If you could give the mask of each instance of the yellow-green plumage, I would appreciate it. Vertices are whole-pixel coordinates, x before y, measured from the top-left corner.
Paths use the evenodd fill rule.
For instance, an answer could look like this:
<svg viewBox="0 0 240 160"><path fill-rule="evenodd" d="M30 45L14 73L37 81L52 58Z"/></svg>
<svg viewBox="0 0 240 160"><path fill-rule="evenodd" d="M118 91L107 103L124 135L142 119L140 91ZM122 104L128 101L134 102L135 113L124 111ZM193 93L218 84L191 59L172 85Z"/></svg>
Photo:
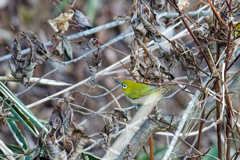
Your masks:
<svg viewBox="0 0 240 160"><path fill-rule="evenodd" d="M154 92L165 92L168 87L166 86L158 88L158 87L135 82L131 80L126 80L121 82L119 81L115 81L121 84L123 91L127 100L133 104L143 104L146 100L149 95Z"/></svg>

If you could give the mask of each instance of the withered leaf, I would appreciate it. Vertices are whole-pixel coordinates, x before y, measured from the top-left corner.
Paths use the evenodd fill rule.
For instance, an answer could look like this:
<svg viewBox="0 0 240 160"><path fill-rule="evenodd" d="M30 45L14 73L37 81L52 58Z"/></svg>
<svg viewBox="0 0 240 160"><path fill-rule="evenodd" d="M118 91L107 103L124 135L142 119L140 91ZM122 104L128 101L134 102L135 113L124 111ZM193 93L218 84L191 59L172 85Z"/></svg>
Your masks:
<svg viewBox="0 0 240 160"><path fill-rule="evenodd" d="M93 27L90 25L88 17L87 17L80 11L79 10L75 10L74 17L76 21L78 26L83 29L87 29L86 28L88 29Z"/></svg>
<svg viewBox="0 0 240 160"><path fill-rule="evenodd" d="M55 40L58 43L54 51L53 52L58 54L59 55L65 60L63 61L68 61L72 59L73 59L73 55L71 43L66 37L66 36L60 33L56 33L55 36L54 42Z"/></svg>
<svg viewBox="0 0 240 160"><path fill-rule="evenodd" d="M76 159L80 154L81 156L81 150L82 152L83 148L88 141L89 139L88 135L86 134L87 133L79 129L77 129L73 131L71 138L72 141L74 146L74 150L71 155L70 159Z"/></svg>
<svg viewBox="0 0 240 160"><path fill-rule="evenodd" d="M33 153L32 158L33 160L38 159L41 153L41 149L43 145L43 141L42 140L44 132L44 130L43 130L39 133L38 137L36 149Z"/></svg>
<svg viewBox="0 0 240 160"><path fill-rule="evenodd" d="M117 21L123 21L123 20L129 23L131 19L131 17L130 16L122 15L117 15L118 16L114 17L114 20Z"/></svg>
<svg viewBox="0 0 240 160"><path fill-rule="evenodd" d="M63 35L62 38L62 45L65 50L65 55L64 53L63 57L65 61L72 60L73 58L73 54L71 44L69 40Z"/></svg>
<svg viewBox="0 0 240 160"><path fill-rule="evenodd" d="M65 116L64 121L64 134L68 136L71 136L72 133L75 128L73 127L76 127L72 125L74 119L73 118L73 113L71 108L69 107Z"/></svg>
<svg viewBox="0 0 240 160"><path fill-rule="evenodd" d="M82 159L80 160L89 160L89 157L85 154L83 152Z"/></svg>
<svg viewBox="0 0 240 160"><path fill-rule="evenodd" d="M51 55L48 51L46 47L39 39L35 33L34 35L33 44L35 45L36 59L36 67L41 65L48 60L51 56Z"/></svg>
<svg viewBox="0 0 240 160"><path fill-rule="evenodd" d="M155 118L158 120L160 120L162 117L162 110L158 108L158 107L157 105L154 109Z"/></svg>
<svg viewBox="0 0 240 160"><path fill-rule="evenodd" d="M63 146L66 151L69 152L74 148L73 145L73 144L70 137L65 137L64 139Z"/></svg>
<svg viewBox="0 0 240 160"><path fill-rule="evenodd" d="M121 119L122 118L123 118L127 121L129 121L131 118L130 111L126 109L120 109L122 108L118 109L120 108L114 108L115 113L117 113Z"/></svg>
<svg viewBox="0 0 240 160"><path fill-rule="evenodd" d="M63 33L68 30L69 26L69 22L67 21L71 20L74 14L74 11L72 10L70 10L69 13L63 13L61 14L56 18L52 20L50 20L52 19L48 20L48 22L51 26L53 28L54 32L59 32L59 30L62 34Z"/></svg>
<svg viewBox="0 0 240 160"><path fill-rule="evenodd" d="M63 112L61 107L59 106L57 106L52 112L52 113L49 120L49 124L54 130L54 131L56 130L60 132L59 130L62 125L64 118ZM60 133L59 135L61 135Z"/></svg>
<svg viewBox="0 0 240 160"><path fill-rule="evenodd" d="M54 159L55 160L66 160L67 158L67 154L65 150L61 151L60 151Z"/></svg>
<svg viewBox="0 0 240 160"><path fill-rule="evenodd" d="M118 133L119 129L119 122L116 118L116 117L112 115L112 119L113 129L114 129L113 134L114 134Z"/></svg>
<svg viewBox="0 0 240 160"><path fill-rule="evenodd" d="M103 118L105 124L104 129L104 133L109 134L112 132L112 127L113 129L112 123L112 119L111 118L106 116L106 117Z"/></svg>
<svg viewBox="0 0 240 160"><path fill-rule="evenodd" d="M14 78L22 80L23 85L26 86L27 86L28 83L30 78L32 77L34 69L36 63L35 62L35 54L33 49L32 51L32 46L30 46L30 53L29 53L24 57L21 56L21 48L17 40L15 39L13 42L14 47L13 48L13 53L8 63L11 71L11 73L14 77Z"/></svg>
<svg viewBox="0 0 240 160"><path fill-rule="evenodd" d="M45 148L48 155L49 156L52 158L55 158L58 154L60 151L60 149L57 143L55 143L55 138L53 138L55 137L51 138L48 136L46 136L45 141L45 146L46 144Z"/></svg>
<svg viewBox="0 0 240 160"><path fill-rule="evenodd" d="M158 12L162 10L164 7L166 3L166 1L164 0L150 0L150 5L152 9Z"/></svg>
<svg viewBox="0 0 240 160"><path fill-rule="evenodd" d="M97 70L102 64L103 57L101 53L100 53L98 49L96 52L93 52L93 57L87 61L88 66L90 71L91 77L89 81L88 79L87 85L91 87L92 86L95 84L95 75L97 71ZM92 40L91 38L88 44L90 47L95 48L97 47L97 40L92 38Z"/></svg>
<svg viewBox="0 0 240 160"><path fill-rule="evenodd" d="M107 150L109 149L111 140L111 133L109 134L99 131L99 134L102 135L102 136L104 140L100 145L102 147Z"/></svg>
<svg viewBox="0 0 240 160"><path fill-rule="evenodd" d="M0 124L1 124L5 125L7 121L7 117L9 113L11 108L6 108L4 109L0 108Z"/></svg>
<svg viewBox="0 0 240 160"><path fill-rule="evenodd" d="M135 37L139 39L143 39L143 38L147 37L156 41L159 42L161 38L162 37L158 35L155 29L152 24L157 23L155 13L150 12L150 14L148 11L149 16L151 19L148 18L145 14L140 14L140 12L138 8L134 13L131 19L131 24L134 31ZM151 21L152 23L149 22L150 19Z"/></svg>

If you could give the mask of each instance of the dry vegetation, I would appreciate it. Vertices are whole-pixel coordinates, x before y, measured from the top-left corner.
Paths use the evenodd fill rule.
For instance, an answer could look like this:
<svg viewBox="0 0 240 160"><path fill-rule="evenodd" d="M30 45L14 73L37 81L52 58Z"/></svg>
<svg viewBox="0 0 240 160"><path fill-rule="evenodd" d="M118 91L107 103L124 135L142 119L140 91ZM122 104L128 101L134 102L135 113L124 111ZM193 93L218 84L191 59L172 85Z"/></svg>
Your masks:
<svg viewBox="0 0 240 160"><path fill-rule="evenodd" d="M240 41L240 25L239 18L240 2L231 0L216 1L158 0L71 0L54 1L44 0L0 0L0 81L0 157L10 159L100 159L137 159L141 160L150 159L206 159L239 159L240 143L239 107L240 81L238 59L240 55L239 45ZM132 106L125 98L120 86L114 81L132 79L137 82L151 84L159 87L173 85L167 93L157 98L159 102L155 104L156 99L140 106Z"/></svg>

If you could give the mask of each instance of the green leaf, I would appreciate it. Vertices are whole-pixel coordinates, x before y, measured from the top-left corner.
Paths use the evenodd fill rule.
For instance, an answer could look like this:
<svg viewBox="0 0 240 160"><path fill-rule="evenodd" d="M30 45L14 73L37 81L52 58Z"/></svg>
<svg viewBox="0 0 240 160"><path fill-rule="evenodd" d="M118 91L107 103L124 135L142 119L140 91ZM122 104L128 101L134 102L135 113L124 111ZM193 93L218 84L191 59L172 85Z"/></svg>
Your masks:
<svg viewBox="0 0 240 160"><path fill-rule="evenodd" d="M21 146L10 145L6 145L7 147L15 153L18 154L23 154L24 152L24 151Z"/></svg>
<svg viewBox="0 0 240 160"><path fill-rule="evenodd" d="M8 160L14 160L13 153L5 144L0 138L0 150L2 151L3 155L0 155L0 156L7 157Z"/></svg>
<svg viewBox="0 0 240 160"><path fill-rule="evenodd" d="M218 148L219 147L215 146L213 147L212 147L208 153L208 155L215 156L213 157L218 157ZM214 158L207 156L205 156L201 159L204 160L216 160Z"/></svg>
<svg viewBox="0 0 240 160"><path fill-rule="evenodd" d="M102 159L98 157L93 154L88 152L84 152L84 154L88 156L89 160L100 160ZM83 155L82 154L82 156L83 156Z"/></svg>
<svg viewBox="0 0 240 160"><path fill-rule="evenodd" d="M15 105L12 105L12 109L10 106L5 100L4 102L4 106L7 108L11 108L11 110L10 110L13 115L21 122L24 126L25 127L36 137L37 137L37 134L35 128L32 123Z"/></svg>
<svg viewBox="0 0 240 160"><path fill-rule="evenodd" d="M26 151L28 150L28 147L26 139L23 135L21 131L18 127L16 123L13 121L8 120L8 124L11 131L14 137L17 142L22 148L25 152Z"/></svg>
<svg viewBox="0 0 240 160"><path fill-rule="evenodd" d="M24 160L32 160L32 156L28 156L30 155L26 156L25 155Z"/></svg>
<svg viewBox="0 0 240 160"><path fill-rule="evenodd" d="M37 137L36 133L37 133L32 123L33 123L42 130L43 129L46 134L48 131L46 128L37 118L19 99L1 82L0 83L0 96L5 99L6 99L7 102L3 102L5 103L3 104L9 108L13 108L10 110L15 117L19 119L20 122L24 124L24 126L28 129ZM10 103L14 105L11 106L9 105Z"/></svg>
<svg viewBox="0 0 240 160"><path fill-rule="evenodd" d="M166 152L167 148L165 147L161 148L156 148L154 152L154 159L162 159ZM149 159L145 152L142 150L137 156L137 160L149 160ZM170 159L175 160L179 160L179 158L173 158L173 157Z"/></svg>

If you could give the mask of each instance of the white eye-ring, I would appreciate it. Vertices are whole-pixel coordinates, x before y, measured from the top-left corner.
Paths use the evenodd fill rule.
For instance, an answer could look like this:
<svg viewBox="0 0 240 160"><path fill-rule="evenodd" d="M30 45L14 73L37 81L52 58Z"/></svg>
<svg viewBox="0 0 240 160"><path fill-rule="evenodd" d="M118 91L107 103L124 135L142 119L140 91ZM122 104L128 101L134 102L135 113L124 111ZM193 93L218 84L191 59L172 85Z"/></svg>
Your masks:
<svg viewBox="0 0 240 160"><path fill-rule="evenodd" d="M127 87L127 85L125 84L123 84L123 88L126 89Z"/></svg>

